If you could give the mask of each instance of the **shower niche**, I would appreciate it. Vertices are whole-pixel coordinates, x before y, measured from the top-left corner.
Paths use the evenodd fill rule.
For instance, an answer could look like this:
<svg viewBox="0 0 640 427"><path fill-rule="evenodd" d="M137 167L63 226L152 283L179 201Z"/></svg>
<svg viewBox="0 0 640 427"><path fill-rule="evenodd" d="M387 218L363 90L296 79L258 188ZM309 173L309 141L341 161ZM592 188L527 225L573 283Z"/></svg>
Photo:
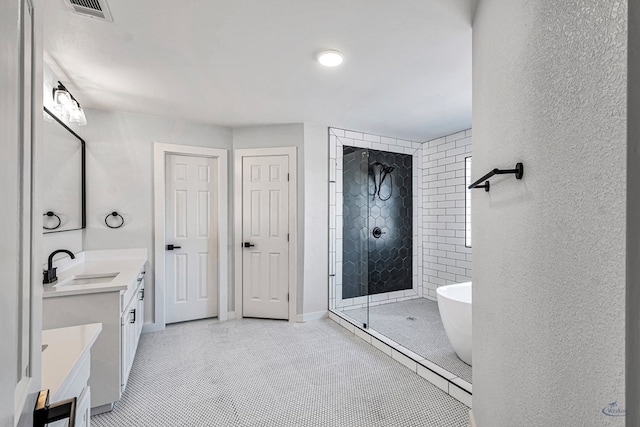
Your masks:
<svg viewBox="0 0 640 427"><path fill-rule="evenodd" d="M413 288L413 206L412 188L413 174L412 155L347 146L343 146L343 159L342 180L343 184L342 223L342 300L397 291L409 290Z"/></svg>

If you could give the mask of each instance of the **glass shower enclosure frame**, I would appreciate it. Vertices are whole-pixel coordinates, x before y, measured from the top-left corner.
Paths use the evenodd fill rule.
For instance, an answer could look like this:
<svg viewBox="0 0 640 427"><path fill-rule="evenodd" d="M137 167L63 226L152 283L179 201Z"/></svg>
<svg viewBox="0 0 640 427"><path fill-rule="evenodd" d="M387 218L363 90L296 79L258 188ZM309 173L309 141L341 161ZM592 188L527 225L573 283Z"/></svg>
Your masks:
<svg viewBox="0 0 640 427"><path fill-rule="evenodd" d="M417 170L418 161L416 147L389 146L389 150L371 148L371 143L346 140L345 145L330 130L330 180L329 267L330 309L365 329L370 328L372 323L371 307L395 300L419 296L418 286L417 216ZM392 281L405 283L401 290L393 291L381 288L382 281L388 281L391 275ZM404 237L404 249L386 247L384 242L395 241L396 246ZM402 200L389 200L391 184L397 193L394 197L402 196ZM398 253L404 257L404 261L389 266L390 259L399 259ZM404 220L399 219L398 204L403 205ZM403 232L398 236L398 229Z"/></svg>
<svg viewBox="0 0 640 427"><path fill-rule="evenodd" d="M345 150L340 153L342 157L339 170L340 177L336 179L336 184L341 184L336 189L335 232L339 235L335 241L333 266L334 270L334 301L333 308L344 313L353 320L357 322L365 329L370 325L369 316L370 295L369 288L369 232L370 228L369 217L370 204L368 175L369 167L369 153L365 150ZM345 170L353 172L349 179L345 180L344 174ZM349 249L346 253L344 249L345 239L350 242ZM345 293L353 294L352 298L344 298ZM345 204L345 198L354 202ZM344 228L345 220L349 227ZM348 221L351 214L353 221ZM351 166L346 169L345 165Z"/></svg>

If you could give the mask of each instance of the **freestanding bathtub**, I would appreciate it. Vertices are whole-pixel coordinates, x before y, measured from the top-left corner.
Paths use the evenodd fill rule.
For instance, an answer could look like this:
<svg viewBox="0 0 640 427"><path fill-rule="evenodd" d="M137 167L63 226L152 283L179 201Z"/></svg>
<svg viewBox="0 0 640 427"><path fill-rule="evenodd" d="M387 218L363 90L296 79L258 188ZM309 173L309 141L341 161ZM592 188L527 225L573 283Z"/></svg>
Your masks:
<svg viewBox="0 0 640 427"><path fill-rule="evenodd" d="M460 359L471 366L472 362L472 282L466 282L458 284L442 286L437 288L437 298L439 311L446 333L453 348Z"/></svg>

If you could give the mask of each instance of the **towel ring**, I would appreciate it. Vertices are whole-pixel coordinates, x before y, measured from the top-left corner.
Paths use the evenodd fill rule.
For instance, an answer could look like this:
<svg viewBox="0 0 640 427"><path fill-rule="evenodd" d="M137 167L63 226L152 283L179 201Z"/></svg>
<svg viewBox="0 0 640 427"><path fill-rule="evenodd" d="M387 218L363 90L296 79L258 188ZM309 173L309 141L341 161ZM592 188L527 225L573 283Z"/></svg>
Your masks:
<svg viewBox="0 0 640 427"><path fill-rule="evenodd" d="M118 212L114 211L106 216L105 219L105 223L109 228L116 229L122 227L124 224L124 219ZM109 216L110 217L119 217L120 219L120 224L113 226L108 223Z"/></svg>
<svg viewBox="0 0 640 427"><path fill-rule="evenodd" d="M57 225L56 225L52 227L48 227L44 225L43 226L44 229L47 230L54 230L60 227L61 225L61 220L59 216L57 215L52 211L49 211L42 215L45 216L50 217L54 217L56 218L58 222Z"/></svg>

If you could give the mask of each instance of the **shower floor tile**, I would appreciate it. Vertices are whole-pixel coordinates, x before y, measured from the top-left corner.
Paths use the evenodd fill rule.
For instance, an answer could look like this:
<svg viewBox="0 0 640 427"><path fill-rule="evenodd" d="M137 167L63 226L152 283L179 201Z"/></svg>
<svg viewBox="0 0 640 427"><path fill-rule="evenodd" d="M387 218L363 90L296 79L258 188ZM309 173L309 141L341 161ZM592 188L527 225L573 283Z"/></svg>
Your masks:
<svg viewBox="0 0 640 427"><path fill-rule="evenodd" d="M424 298L410 300L369 307L369 327L448 371L467 382L472 383L472 368L458 358L450 344L440 318L437 302ZM344 314L360 322L366 322L366 309L345 310Z"/></svg>

